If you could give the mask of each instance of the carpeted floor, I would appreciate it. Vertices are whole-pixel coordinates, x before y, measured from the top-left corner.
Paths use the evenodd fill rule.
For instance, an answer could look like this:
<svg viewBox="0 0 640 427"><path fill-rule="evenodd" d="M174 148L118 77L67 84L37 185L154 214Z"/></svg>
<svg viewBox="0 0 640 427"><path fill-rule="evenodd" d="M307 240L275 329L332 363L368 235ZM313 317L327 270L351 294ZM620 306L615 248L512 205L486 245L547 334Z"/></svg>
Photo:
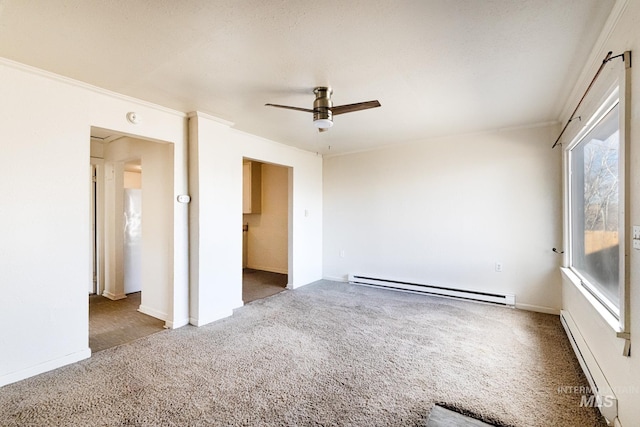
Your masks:
<svg viewBox="0 0 640 427"><path fill-rule="evenodd" d="M138 311L141 301L141 292L127 294L127 298L114 301L99 295L89 295L89 346L93 353L130 342L163 330L165 322L142 313ZM243 269L243 300L245 304L253 301L271 296L283 291L287 287L288 275L250 269Z"/></svg>
<svg viewBox="0 0 640 427"><path fill-rule="evenodd" d="M485 423L474 418L469 417L459 413L442 407L436 404L431 410L426 427L493 427L493 425Z"/></svg>
<svg viewBox="0 0 640 427"><path fill-rule="evenodd" d="M167 330L97 354L86 360L0 389L0 426L345 426L424 426L435 403L473 415L492 424L506 426L605 426L596 409L580 407L580 395L559 393L559 386L587 386L557 316L546 315L475 303L320 281L293 291L289 290L244 306L229 318L198 328L189 326L174 330Z"/></svg>

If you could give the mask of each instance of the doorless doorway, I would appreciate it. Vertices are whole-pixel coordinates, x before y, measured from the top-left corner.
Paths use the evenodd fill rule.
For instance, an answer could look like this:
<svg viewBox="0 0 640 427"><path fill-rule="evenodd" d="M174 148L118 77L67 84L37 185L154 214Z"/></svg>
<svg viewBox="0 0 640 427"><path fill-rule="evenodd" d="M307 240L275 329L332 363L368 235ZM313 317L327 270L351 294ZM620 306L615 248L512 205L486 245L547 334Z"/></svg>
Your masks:
<svg viewBox="0 0 640 427"><path fill-rule="evenodd" d="M100 165L96 169L96 187L95 220L95 249L92 263L98 265L96 295L91 297L90 318L90 342L97 348L103 348L106 343L120 343L139 338L142 330L158 331L170 317L172 306L173 280L173 240L174 236L173 195L174 145L121 134L104 129L92 128L91 149L91 162ZM118 335L121 342L109 335ZM102 337L98 343L97 336Z"/></svg>
<svg viewBox="0 0 640 427"><path fill-rule="evenodd" d="M245 303L272 295L287 288L289 281L289 243L290 201L290 178L291 168L250 159L243 159L243 302Z"/></svg>

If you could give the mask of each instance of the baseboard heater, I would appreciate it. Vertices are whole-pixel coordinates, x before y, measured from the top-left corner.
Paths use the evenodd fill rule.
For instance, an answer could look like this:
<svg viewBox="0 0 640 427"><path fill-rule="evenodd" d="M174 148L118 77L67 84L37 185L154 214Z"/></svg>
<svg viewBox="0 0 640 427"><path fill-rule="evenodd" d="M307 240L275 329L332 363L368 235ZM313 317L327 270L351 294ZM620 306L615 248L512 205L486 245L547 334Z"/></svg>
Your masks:
<svg viewBox="0 0 640 427"><path fill-rule="evenodd" d="M451 288L397 280L349 274L348 279L350 284L362 285L408 292L440 296L468 300L498 304L508 306L515 306L515 295L511 294L501 294Z"/></svg>
<svg viewBox="0 0 640 427"><path fill-rule="evenodd" d="M607 421L608 425L613 425L617 415L617 399L606 379L596 360L587 345L570 314L566 310L561 310L560 319L581 367L586 377L589 384L589 390L576 390L575 386L564 392L579 393L581 396L580 406L590 406L598 408ZM558 392L563 392L559 388Z"/></svg>

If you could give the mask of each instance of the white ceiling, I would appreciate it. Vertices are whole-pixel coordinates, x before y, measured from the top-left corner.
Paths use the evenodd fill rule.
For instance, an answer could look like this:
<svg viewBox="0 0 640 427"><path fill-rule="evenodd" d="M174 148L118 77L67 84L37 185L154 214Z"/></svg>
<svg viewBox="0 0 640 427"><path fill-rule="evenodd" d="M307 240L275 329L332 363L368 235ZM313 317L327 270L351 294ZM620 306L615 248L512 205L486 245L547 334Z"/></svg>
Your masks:
<svg viewBox="0 0 640 427"><path fill-rule="evenodd" d="M562 108L613 6L615 0L327 0L320 2L300 0L0 0L0 56L184 112L197 110L231 121L236 128L304 149L333 154L449 134L531 125L558 120ZM312 108L313 88L319 85L333 86L335 105L378 99L383 107L334 117L334 128L319 135L313 126L311 114L265 107L266 102Z"/></svg>

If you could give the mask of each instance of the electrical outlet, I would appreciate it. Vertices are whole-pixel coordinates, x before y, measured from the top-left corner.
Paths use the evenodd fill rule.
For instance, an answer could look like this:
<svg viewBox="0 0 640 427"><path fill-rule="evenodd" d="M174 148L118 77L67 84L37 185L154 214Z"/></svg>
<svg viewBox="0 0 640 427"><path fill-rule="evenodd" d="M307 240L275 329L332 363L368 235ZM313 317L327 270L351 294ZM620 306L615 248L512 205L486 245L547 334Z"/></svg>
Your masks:
<svg viewBox="0 0 640 427"><path fill-rule="evenodd" d="M496 262L495 265L495 272L502 272L503 270L503 266L501 262Z"/></svg>
<svg viewBox="0 0 640 427"><path fill-rule="evenodd" d="M345 258L345 251L343 248L341 251L340 249L339 255L341 258Z"/></svg>

